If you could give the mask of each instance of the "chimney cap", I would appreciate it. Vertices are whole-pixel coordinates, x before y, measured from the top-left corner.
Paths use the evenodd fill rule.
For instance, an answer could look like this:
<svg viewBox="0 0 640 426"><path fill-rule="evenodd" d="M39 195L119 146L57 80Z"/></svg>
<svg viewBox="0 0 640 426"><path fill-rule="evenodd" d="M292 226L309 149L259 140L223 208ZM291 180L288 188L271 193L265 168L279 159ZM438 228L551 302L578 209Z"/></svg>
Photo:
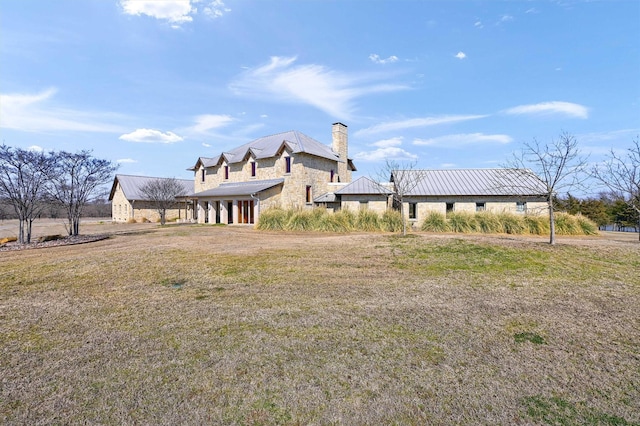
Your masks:
<svg viewBox="0 0 640 426"><path fill-rule="evenodd" d="M335 126L336 125L340 125L345 127L349 127L348 126L340 122L336 122L332 124Z"/></svg>

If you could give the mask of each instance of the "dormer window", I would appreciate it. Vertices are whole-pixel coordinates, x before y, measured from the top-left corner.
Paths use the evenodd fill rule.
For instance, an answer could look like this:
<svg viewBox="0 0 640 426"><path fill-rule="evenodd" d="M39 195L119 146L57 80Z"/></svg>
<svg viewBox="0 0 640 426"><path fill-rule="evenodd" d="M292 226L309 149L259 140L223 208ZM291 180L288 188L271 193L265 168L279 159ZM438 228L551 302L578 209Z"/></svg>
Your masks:
<svg viewBox="0 0 640 426"><path fill-rule="evenodd" d="M202 168L201 171L201 182L205 182L205 178L206 172L204 168Z"/></svg>
<svg viewBox="0 0 640 426"><path fill-rule="evenodd" d="M289 174L290 172L291 174L291 157L287 156L286 158L285 156L285 173Z"/></svg>
<svg viewBox="0 0 640 426"><path fill-rule="evenodd" d="M228 165L224 165L224 179L227 180L229 179L229 167Z"/></svg>
<svg viewBox="0 0 640 426"><path fill-rule="evenodd" d="M331 169L330 174L330 182L334 182L334 177L335 173L333 169Z"/></svg>
<svg viewBox="0 0 640 426"><path fill-rule="evenodd" d="M256 176L256 164L255 162L251 162L251 176L254 177Z"/></svg>

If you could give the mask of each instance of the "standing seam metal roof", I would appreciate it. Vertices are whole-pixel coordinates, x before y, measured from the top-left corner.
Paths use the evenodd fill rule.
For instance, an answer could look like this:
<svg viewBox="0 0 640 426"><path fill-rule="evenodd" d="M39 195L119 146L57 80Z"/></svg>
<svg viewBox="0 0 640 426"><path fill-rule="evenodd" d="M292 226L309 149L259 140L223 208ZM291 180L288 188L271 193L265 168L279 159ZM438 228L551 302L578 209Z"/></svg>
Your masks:
<svg viewBox="0 0 640 426"><path fill-rule="evenodd" d="M244 161L248 153L253 154L256 159L269 158L276 156L284 144L294 153L304 153L340 162L348 161L340 158L329 146L325 145L310 137L298 131L289 131L285 132L263 137L242 145L228 152L224 152L220 156L212 158L200 157L196 165L187 170L195 170L199 161L206 167L214 166L223 158L230 164Z"/></svg>
<svg viewBox="0 0 640 426"><path fill-rule="evenodd" d="M123 175L119 174L115 176L109 198L110 202L113 198L117 183L119 183L127 200L148 200L147 196L141 192L141 188L148 183L153 181L169 179L171 178L165 178L142 176ZM187 194L193 191L194 182L193 180L175 179L184 186L184 194Z"/></svg>
<svg viewBox="0 0 640 426"><path fill-rule="evenodd" d="M415 196L539 196L546 193L546 185L531 170L525 169L459 169L457 170L393 170L392 177L396 179L403 179L405 174L413 175L408 178L418 180L417 186L404 195Z"/></svg>

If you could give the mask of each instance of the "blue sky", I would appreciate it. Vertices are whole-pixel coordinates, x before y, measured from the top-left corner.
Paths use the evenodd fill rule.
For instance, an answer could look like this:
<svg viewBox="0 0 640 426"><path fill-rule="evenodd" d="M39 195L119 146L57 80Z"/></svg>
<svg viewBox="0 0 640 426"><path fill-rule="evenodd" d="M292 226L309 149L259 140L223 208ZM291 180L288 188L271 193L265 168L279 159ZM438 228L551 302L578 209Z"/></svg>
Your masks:
<svg viewBox="0 0 640 426"><path fill-rule="evenodd" d="M326 144L331 143L331 124L338 121L348 124L350 152L358 170L355 176L374 175L388 158L403 162L416 160L419 168L486 168L502 166L527 141L549 142L563 131L574 134L592 163L601 161L609 150L625 150L640 132L640 1L400 1L137 0L1 0L0 11L0 138L9 146L73 151L90 148L96 156L121 163L119 173L188 178L193 176L187 170L201 156L212 156L262 136L296 129Z"/></svg>

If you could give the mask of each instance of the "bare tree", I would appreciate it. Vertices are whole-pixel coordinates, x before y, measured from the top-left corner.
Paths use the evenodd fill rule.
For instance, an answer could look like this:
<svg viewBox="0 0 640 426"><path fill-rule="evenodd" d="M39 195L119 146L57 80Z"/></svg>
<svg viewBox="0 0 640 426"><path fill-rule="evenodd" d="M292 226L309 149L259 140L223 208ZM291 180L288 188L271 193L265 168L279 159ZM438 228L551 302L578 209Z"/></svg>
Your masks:
<svg viewBox="0 0 640 426"><path fill-rule="evenodd" d="M426 175L426 171L422 170L416 169L417 162L400 163L394 160L386 160L384 167L378 172L379 178L382 182L387 179L393 184L391 190L393 193L394 204L399 205L403 226L403 235L406 235L407 221L404 203L407 196L412 194L418 185L422 182Z"/></svg>
<svg viewBox="0 0 640 426"><path fill-rule="evenodd" d="M593 170L593 176L607 187L615 197L622 200L640 216L640 138L636 137L631 148L628 149L626 155L620 155L612 150L608 159L602 164L595 166ZM638 224L640 228L640 218Z"/></svg>
<svg viewBox="0 0 640 426"><path fill-rule="evenodd" d="M67 231L69 235L79 235L80 218L86 205L91 202L104 197L107 190L103 187L111 181L118 166L107 160L94 158L90 151L84 150L76 153L62 152L57 154L58 160L56 170L49 189L51 197L64 208L68 220Z"/></svg>
<svg viewBox="0 0 640 426"><path fill-rule="evenodd" d="M174 206L177 202L176 197L184 195L186 191L185 188L180 181L174 178L157 178L146 183L140 190L145 196L154 206L154 207L159 214L162 226L166 223L166 211Z"/></svg>
<svg viewBox="0 0 640 426"><path fill-rule="evenodd" d="M572 188L580 188L587 177L587 158L581 155L576 138L567 132L562 132L558 138L547 144L542 144L536 140L531 143L525 143L522 151L514 155L507 167L525 174L535 173L543 183L543 188L526 188L534 191L539 190L546 200L548 208L550 229L550 244L555 244L554 196L559 193L568 191ZM528 182L524 178L522 182Z"/></svg>
<svg viewBox="0 0 640 426"><path fill-rule="evenodd" d="M0 198L5 198L13 208L19 220L19 229L18 240L20 244L30 243L33 222L47 205L44 201L46 194L46 187L56 167L56 156L52 153L48 154L43 152L31 151L0 145Z"/></svg>

